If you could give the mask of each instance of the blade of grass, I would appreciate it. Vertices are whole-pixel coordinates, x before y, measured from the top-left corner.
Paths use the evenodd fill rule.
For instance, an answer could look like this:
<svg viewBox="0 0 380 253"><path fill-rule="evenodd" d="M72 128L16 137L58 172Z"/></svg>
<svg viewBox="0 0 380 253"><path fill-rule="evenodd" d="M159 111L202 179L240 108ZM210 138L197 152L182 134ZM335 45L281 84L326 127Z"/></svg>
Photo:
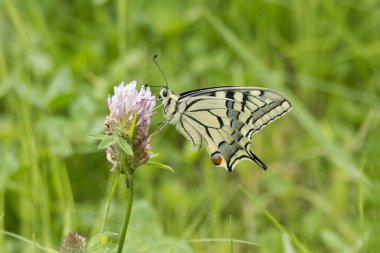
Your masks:
<svg viewBox="0 0 380 253"><path fill-rule="evenodd" d="M230 252L233 253L233 244L232 229L232 217L233 216L229 215L230 227L230 239L231 237L230 242Z"/></svg>
<svg viewBox="0 0 380 253"><path fill-rule="evenodd" d="M119 55L124 55L126 51L127 45L127 40L126 42L127 36L127 20L128 14L127 9L128 1L123 0L119 0L116 2L117 6L117 20L118 44Z"/></svg>
<svg viewBox="0 0 380 253"><path fill-rule="evenodd" d="M163 244L156 246L151 247L140 251L140 253L148 252L156 250L156 249L169 247L181 244L194 243L205 243L216 242L229 243L231 240L231 238L206 238L202 239L181 240L170 243ZM232 239L233 243L242 244L252 246L259 246L259 244L257 243L252 242L238 239Z"/></svg>
<svg viewBox="0 0 380 253"><path fill-rule="evenodd" d="M311 252L298 238L295 234L289 231L271 214L268 210L258 203L258 201L247 191L241 186L239 186L239 188L253 203L259 210L263 212L266 217L281 231L286 234L296 247L302 252L307 253Z"/></svg>
<svg viewBox="0 0 380 253"><path fill-rule="evenodd" d="M365 155L362 161L362 162L362 163L360 167L361 176L359 180L358 189L358 208L359 218L361 226L365 225L364 224L364 196L363 185L363 181L362 179L364 174L365 160Z"/></svg>
<svg viewBox="0 0 380 253"><path fill-rule="evenodd" d="M7 65L5 57L3 50L3 47L0 47L0 81L2 84L0 90L0 100L3 96L3 94L6 94L9 87L6 86L8 85L4 85L3 82L6 79L7 75ZM0 40L4 38L2 38L3 36L1 32L0 31Z"/></svg>
<svg viewBox="0 0 380 253"><path fill-rule="evenodd" d="M60 216L62 217L63 223L62 235L66 235L73 230L72 229L76 227L75 212L75 206L72 187L72 183L70 180L68 173L68 169L65 164L62 164L60 159L54 154L50 153L49 156L49 160L51 168L54 168L51 173L51 180L53 183L53 189L57 196L56 206L59 207Z"/></svg>
<svg viewBox="0 0 380 253"><path fill-rule="evenodd" d="M281 237L283 242L284 253L293 253L297 252L295 251L293 246L289 240L288 234L287 236L285 233L281 233Z"/></svg>
<svg viewBox="0 0 380 253"><path fill-rule="evenodd" d="M351 87L347 87L342 84L321 80L304 75L297 74L291 77L295 80L299 80L298 86L302 86L307 87L316 91L320 91L325 93L334 95L346 100L350 100L357 103L360 103L372 106L377 99L375 94L371 93L366 90L359 90Z"/></svg>
<svg viewBox="0 0 380 253"><path fill-rule="evenodd" d="M4 220L3 222L4 214L4 198L5 196L4 191L0 190L0 213L1 211L0 218L0 231L4 230ZM2 233L0 236L0 252L5 252L5 241L4 236Z"/></svg>
<svg viewBox="0 0 380 253"><path fill-rule="evenodd" d="M58 253L60 252L51 248L45 247L39 244L34 241L30 240L26 238L10 232L2 230L0 230L0 234L15 238L16 239L22 242L29 244L36 249L42 250L43 252L54 253Z"/></svg>
<svg viewBox="0 0 380 253"><path fill-rule="evenodd" d="M113 173L112 181L111 183L110 192L108 195L107 202L106 211L102 225L100 234L101 232L102 234L105 230L105 228L108 218L110 207L113 198L114 192L115 192L120 174L116 169Z"/></svg>
<svg viewBox="0 0 380 253"><path fill-rule="evenodd" d="M262 62L259 61L257 56L254 55L245 45L241 43L236 35L223 24L219 18L206 8L204 8L203 11L204 16L206 19L220 35L232 49L236 51L236 52L242 59L250 64L255 71L258 76L258 79L263 83L269 83L269 79L274 76L268 75L269 71Z"/></svg>
<svg viewBox="0 0 380 253"><path fill-rule="evenodd" d="M21 42L24 49L27 44L28 40L27 34L24 28L27 27L23 22L24 18L21 18L21 15L17 9L18 8L13 5L17 3L18 2L8 0L4 0L3 2L4 8L5 6L5 11L8 15L15 29L16 33L19 37L18 41L20 41Z"/></svg>
<svg viewBox="0 0 380 253"><path fill-rule="evenodd" d="M24 170L21 171L17 182L20 186L18 192L20 198L26 198L28 201L20 201L21 234L28 235L33 234L37 228L39 229L38 240L47 245L51 245L52 240L51 221L49 213L50 209L49 200L49 187L46 170L48 169L40 167L44 162L41 156L40 144L47 145L45 139L36 130L32 117L42 117L39 112L34 111L29 101L23 97L15 95L10 97L10 103L14 106L15 114L15 120L17 123L17 132L20 133L17 140L20 144L20 162ZM30 83L23 84L28 87Z"/></svg>

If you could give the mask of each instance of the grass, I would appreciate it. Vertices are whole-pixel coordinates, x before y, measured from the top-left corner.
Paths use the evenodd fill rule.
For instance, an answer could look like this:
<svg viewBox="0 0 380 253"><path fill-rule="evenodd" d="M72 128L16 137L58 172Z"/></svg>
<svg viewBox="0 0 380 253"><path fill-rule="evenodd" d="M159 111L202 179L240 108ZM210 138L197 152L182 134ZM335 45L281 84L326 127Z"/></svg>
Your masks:
<svg viewBox="0 0 380 253"><path fill-rule="evenodd" d="M259 204L255 198L242 188L240 188L241 190L251 201L261 212L263 212L266 217L281 231L288 237L299 250L301 252L306 253L311 251L304 245L302 243L298 238L298 237L286 229L269 211Z"/></svg>
<svg viewBox="0 0 380 253"><path fill-rule="evenodd" d="M171 125L152 138L153 152L161 153L156 160L175 168L174 174L144 166L135 174L135 199L125 248L126 252L270 252L376 252L379 246L380 177L379 86L380 46L380 4L373 0L353 1L207 1L115 1L101 0L69 2L2 0L0 4L0 197L0 252L39 252L58 251L63 237L70 231L79 231L92 244L102 228L112 177L105 155L86 134L103 132L104 119L108 112L106 99L112 88L123 80L162 85L164 81L152 60L153 55L159 54L159 61L168 79L170 88L178 92L218 85L243 85L268 87L280 91L293 103L293 111L252 137L254 152L269 166L265 173L252 163L242 162L232 174L213 166L204 147L198 154ZM109 232L109 246L116 245L126 203L127 193L124 188L124 178L120 177L120 182L114 194L105 230ZM159 109L152 121L157 125L163 118Z"/></svg>

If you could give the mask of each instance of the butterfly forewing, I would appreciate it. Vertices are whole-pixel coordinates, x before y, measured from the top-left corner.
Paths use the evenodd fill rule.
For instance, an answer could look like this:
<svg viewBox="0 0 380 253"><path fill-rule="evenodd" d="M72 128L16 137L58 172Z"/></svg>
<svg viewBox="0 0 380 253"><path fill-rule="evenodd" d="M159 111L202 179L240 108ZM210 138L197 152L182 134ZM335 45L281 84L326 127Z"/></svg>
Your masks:
<svg viewBox="0 0 380 253"><path fill-rule="evenodd" d="M172 92L170 96L163 99L164 109L165 116L169 122L175 124L178 130L199 150L203 140L214 164L218 166L224 167L231 172L240 160L247 159L253 160L265 169L266 167L250 149L250 139L252 134L258 131L277 118L288 112L291 108L290 102L277 92L268 89L248 87L217 87L190 91L177 95Z"/></svg>

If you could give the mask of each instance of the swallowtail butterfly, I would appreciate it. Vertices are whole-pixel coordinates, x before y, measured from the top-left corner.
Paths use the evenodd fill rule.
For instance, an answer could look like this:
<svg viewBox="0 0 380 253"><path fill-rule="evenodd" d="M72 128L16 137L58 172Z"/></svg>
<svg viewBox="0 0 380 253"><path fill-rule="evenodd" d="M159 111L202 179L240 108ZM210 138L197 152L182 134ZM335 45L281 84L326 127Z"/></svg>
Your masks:
<svg viewBox="0 0 380 253"><path fill-rule="evenodd" d="M174 124L179 131L199 150L203 141L206 147L212 161L217 166L221 166L231 172L240 160L249 159L255 162L264 169L268 167L250 150L251 138L252 134L260 130L274 120L283 115L291 109L291 103L279 93L269 89L254 87L244 87L226 86L194 90L179 94L174 93L167 87L162 89L159 96L162 101L164 117L166 118L166 123Z"/></svg>

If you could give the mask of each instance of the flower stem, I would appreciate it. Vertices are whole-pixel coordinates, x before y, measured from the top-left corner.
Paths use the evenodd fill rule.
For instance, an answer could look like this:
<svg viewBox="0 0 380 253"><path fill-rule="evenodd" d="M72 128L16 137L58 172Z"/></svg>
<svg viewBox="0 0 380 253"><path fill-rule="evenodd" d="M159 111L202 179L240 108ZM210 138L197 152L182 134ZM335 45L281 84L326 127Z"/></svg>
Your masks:
<svg viewBox="0 0 380 253"><path fill-rule="evenodd" d="M122 253L122 252L127 231L130 218L131 212L134 196L134 191L133 172L131 173L127 173L128 186L129 190L129 195L127 207L124 218L124 222L122 230L121 235L119 242L117 253Z"/></svg>

